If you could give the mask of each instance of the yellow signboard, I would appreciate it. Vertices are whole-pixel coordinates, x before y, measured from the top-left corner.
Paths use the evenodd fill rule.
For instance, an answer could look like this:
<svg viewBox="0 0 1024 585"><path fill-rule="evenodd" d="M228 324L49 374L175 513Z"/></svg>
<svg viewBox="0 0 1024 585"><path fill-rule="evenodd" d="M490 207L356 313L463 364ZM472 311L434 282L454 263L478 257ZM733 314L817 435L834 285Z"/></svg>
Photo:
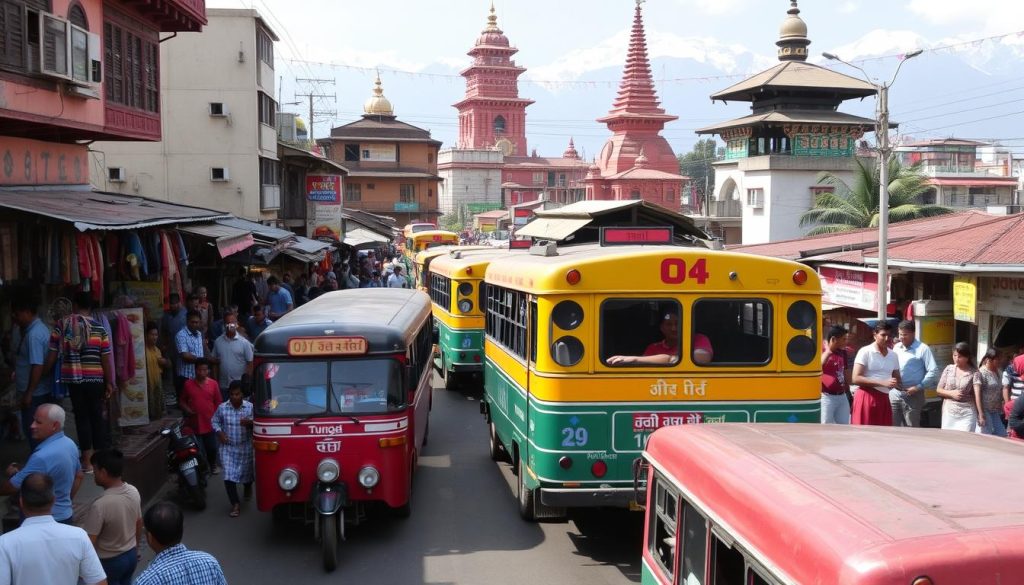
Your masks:
<svg viewBox="0 0 1024 585"><path fill-rule="evenodd" d="M974 277L962 276L955 276L953 284L953 305L954 319L974 323L976 320L977 290L977 279Z"/></svg>
<svg viewBox="0 0 1024 585"><path fill-rule="evenodd" d="M362 337L298 337L289 339L288 352L290 356L313 356L336 355L357 355L366 354L368 347L367 340Z"/></svg>

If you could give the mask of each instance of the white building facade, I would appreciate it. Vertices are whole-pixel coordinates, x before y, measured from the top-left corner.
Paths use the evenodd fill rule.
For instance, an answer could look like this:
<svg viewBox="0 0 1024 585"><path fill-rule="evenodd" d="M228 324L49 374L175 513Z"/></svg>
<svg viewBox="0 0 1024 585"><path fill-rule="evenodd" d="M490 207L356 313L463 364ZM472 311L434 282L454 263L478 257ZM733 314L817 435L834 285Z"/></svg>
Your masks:
<svg viewBox="0 0 1024 585"><path fill-rule="evenodd" d="M442 216L456 212L458 207L470 204L487 204L493 207L503 207L502 194L502 169L504 162L504 153L498 149L462 149L452 148L438 151L438 173L442 180L439 186L439 210Z"/></svg>
<svg viewBox="0 0 1024 585"><path fill-rule="evenodd" d="M280 206L280 167L277 154L274 45L278 38L256 10L247 9L207 9L208 25L201 34L163 40L161 44L161 96L163 141L152 143L95 142L91 149L91 177L95 189L138 195L228 212L253 221L273 221Z"/></svg>

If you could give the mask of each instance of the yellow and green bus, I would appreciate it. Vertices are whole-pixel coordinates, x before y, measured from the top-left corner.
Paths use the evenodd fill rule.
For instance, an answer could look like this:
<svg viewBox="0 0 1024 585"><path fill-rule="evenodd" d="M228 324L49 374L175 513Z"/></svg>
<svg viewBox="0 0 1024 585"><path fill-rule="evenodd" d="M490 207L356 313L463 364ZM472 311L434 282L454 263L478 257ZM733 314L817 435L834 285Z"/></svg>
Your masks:
<svg viewBox="0 0 1024 585"><path fill-rule="evenodd" d="M732 422L819 422L820 413L820 281L813 270L794 262L737 253L668 245L611 245L618 242L652 241L651 228L603 228L601 243L556 248L551 244L535 246L528 252L491 260L486 273L484 396L481 407L489 424L491 458L510 458L516 476L520 513L525 519L563 515L565 507L633 506L632 465L639 459L648 437L657 428L677 424Z"/></svg>
<svg viewBox="0 0 1024 585"><path fill-rule="evenodd" d="M410 261L414 260L418 253L433 247L457 245L461 242L458 233L448 231L447 230L434 230L430 230L415 232L408 235L405 240L404 254Z"/></svg>
<svg viewBox="0 0 1024 585"><path fill-rule="evenodd" d="M454 250L494 250L494 247L480 246L446 245L431 247L416 254L412 261L412 273L416 288L425 292L429 292L429 276L431 263L434 259L447 254Z"/></svg>
<svg viewBox="0 0 1024 585"><path fill-rule="evenodd" d="M484 303L484 275L488 265L493 259L508 256L510 250L491 247L458 247L433 258L429 265L428 284L427 291L431 299L434 322L437 329L437 353L435 357L435 364L444 381L446 389L453 389L463 381L480 381L483 369ZM417 259L431 252L429 250L418 255Z"/></svg>

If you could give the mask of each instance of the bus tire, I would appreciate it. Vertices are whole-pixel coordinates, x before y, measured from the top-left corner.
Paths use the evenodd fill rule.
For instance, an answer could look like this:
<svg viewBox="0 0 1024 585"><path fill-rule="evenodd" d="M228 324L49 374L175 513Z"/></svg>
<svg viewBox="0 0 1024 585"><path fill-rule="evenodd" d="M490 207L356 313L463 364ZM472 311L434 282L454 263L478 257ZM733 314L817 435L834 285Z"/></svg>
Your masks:
<svg viewBox="0 0 1024 585"><path fill-rule="evenodd" d="M519 512L523 519L529 521L536 521L535 501L536 495L535 490L528 489L525 485L524 477L526 473L525 464L521 457L517 461L518 474L517 472L517 496Z"/></svg>
<svg viewBox="0 0 1024 585"><path fill-rule="evenodd" d="M338 554L338 514L325 515L320 519L321 525L321 541L324 569L329 572L333 571L337 568Z"/></svg>
<svg viewBox="0 0 1024 585"><path fill-rule="evenodd" d="M506 459L506 453L497 434L495 425L492 420L489 424L489 454L491 461L500 462Z"/></svg>

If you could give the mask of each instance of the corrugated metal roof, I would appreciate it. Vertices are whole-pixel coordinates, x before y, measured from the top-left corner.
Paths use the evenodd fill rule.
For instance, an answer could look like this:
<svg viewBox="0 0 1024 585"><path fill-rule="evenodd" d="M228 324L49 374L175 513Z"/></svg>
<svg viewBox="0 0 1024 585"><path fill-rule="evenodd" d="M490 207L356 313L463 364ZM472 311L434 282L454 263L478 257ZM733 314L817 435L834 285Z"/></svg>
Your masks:
<svg viewBox="0 0 1024 585"><path fill-rule="evenodd" d="M208 224L194 224L186 226L179 226L177 230L214 240L216 246L221 257L223 258L246 249L254 245L254 240L251 232L234 227L215 223Z"/></svg>
<svg viewBox="0 0 1024 585"><path fill-rule="evenodd" d="M564 240L580 229L592 222L594 218L546 217L537 217L524 226L516 230L516 236L558 240Z"/></svg>
<svg viewBox="0 0 1024 585"><path fill-rule="evenodd" d="M227 213L146 198L105 192L68 189L36 190L0 190L0 207L44 216L72 223L79 231L100 230L123 230L165 225L205 222L231 217Z"/></svg>
<svg viewBox="0 0 1024 585"><path fill-rule="evenodd" d="M712 100L733 101L751 101L752 94L759 93L762 88L797 88L824 91L829 90L839 90L844 94L852 97L873 96L877 91L875 86L863 80L810 63L798 61L786 61L716 93L711 96Z"/></svg>
<svg viewBox="0 0 1024 585"><path fill-rule="evenodd" d="M817 260L820 255L866 248L878 245L878 228L865 228L836 234L826 234L762 244L730 246L728 250L793 260ZM895 223L889 225L889 240L891 246L896 242L940 232L951 232L969 226L990 222L999 217L973 209L946 215Z"/></svg>
<svg viewBox="0 0 1024 585"><path fill-rule="evenodd" d="M250 232L260 239L274 243L296 238L296 234L290 231L249 221L244 219L233 217L223 219L218 219L216 223L223 225Z"/></svg>
<svg viewBox="0 0 1024 585"><path fill-rule="evenodd" d="M933 235L889 246L889 261L921 262L947 264L956 266L968 264L977 265L1019 265L1024 272L1024 215L1017 214L1003 217L993 216L992 221L947 231L938 231Z"/></svg>
<svg viewBox="0 0 1024 585"><path fill-rule="evenodd" d="M671 225L677 238L681 240L708 239L707 233L696 227L692 219L671 210L643 200L588 200L574 203L560 208L535 211L536 218L515 232L517 236L540 237L561 240L573 235L576 242L597 241L600 226L660 226Z"/></svg>

